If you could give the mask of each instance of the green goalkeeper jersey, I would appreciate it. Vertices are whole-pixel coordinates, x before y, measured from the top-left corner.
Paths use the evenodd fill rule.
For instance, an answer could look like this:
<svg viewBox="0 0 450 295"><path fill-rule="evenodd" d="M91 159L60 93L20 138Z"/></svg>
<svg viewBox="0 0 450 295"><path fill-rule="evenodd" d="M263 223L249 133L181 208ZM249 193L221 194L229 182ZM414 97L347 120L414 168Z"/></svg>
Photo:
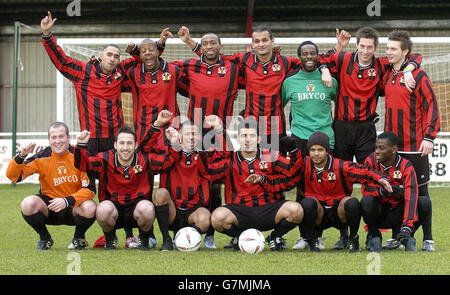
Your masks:
<svg viewBox="0 0 450 295"><path fill-rule="evenodd" d="M331 101L335 101L338 85L337 81L333 77L333 87L327 88L322 82L320 73L317 69L310 73L299 70L298 73L292 75L285 79L282 85L281 94L282 100L284 107L290 100L291 104L291 114L292 118L291 125L291 133L304 140L308 140L311 134L317 131L321 131L327 134L330 140L330 148L334 148L334 133L332 129L332 106Z"/></svg>

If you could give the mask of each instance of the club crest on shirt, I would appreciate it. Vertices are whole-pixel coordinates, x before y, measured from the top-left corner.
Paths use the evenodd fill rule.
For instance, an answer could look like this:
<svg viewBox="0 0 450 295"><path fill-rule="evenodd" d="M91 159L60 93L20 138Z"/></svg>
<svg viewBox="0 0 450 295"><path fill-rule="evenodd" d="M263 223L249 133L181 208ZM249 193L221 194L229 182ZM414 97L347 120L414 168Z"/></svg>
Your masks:
<svg viewBox="0 0 450 295"><path fill-rule="evenodd" d="M262 170L266 170L268 167L268 163L264 161L261 161L259 165L259 168Z"/></svg>
<svg viewBox="0 0 450 295"><path fill-rule="evenodd" d="M280 73L281 68L279 64L274 64L273 63L272 68L273 71L278 73L279 71Z"/></svg>
<svg viewBox="0 0 450 295"><path fill-rule="evenodd" d="M141 168L143 167L138 164L134 166L134 171L136 175L137 175L142 172L143 169Z"/></svg>
<svg viewBox="0 0 450 295"><path fill-rule="evenodd" d="M315 86L313 84L310 84L306 85L306 90L309 92L311 92L315 90Z"/></svg>
<svg viewBox="0 0 450 295"><path fill-rule="evenodd" d="M400 170L395 170L393 173L393 178L398 181L399 180L401 180L402 174Z"/></svg>
<svg viewBox="0 0 450 295"><path fill-rule="evenodd" d="M372 68L371 67L368 71L368 76L372 78L374 78L376 75L376 70Z"/></svg>
<svg viewBox="0 0 450 295"><path fill-rule="evenodd" d="M333 182L336 180L336 176L334 172L329 172L327 176L328 177L328 181Z"/></svg>
<svg viewBox="0 0 450 295"><path fill-rule="evenodd" d="M223 76L223 75L227 74L225 73L227 72L226 67L222 66L218 68L218 74Z"/></svg>
<svg viewBox="0 0 450 295"><path fill-rule="evenodd" d="M117 70L114 74L114 79L118 80L119 78L120 80L121 76L120 72L117 72Z"/></svg>
<svg viewBox="0 0 450 295"><path fill-rule="evenodd" d="M64 166L58 166L57 170L59 175L67 174L67 168Z"/></svg>
<svg viewBox="0 0 450 295"><path fill-rule="evenodd" d="M170 81L171 77L170 73L166 72L165 71L162 75L163 82L164 81Z"/></svg>

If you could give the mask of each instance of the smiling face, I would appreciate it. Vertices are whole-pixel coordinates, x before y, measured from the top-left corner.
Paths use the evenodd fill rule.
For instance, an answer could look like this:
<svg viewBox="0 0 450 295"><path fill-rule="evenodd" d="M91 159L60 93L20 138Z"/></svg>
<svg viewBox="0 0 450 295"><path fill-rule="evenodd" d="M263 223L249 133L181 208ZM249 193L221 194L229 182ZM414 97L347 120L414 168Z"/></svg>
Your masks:
<svg viewBox="0 0 450 295"><path fill-rule="evenodd" d="M357 44L358 56L358 61L363 65L367 65L371 63L377 47L374 39L370 38L361 38Z"/></svg>
<svg viewBox="0 0 450 295"><path fill-rule="evenodd" d="M403 63L407 55L409 50L408 49L402 50L401 46L401 42L399 41L388 40L386 47L386 54L389 61L389 63L393 64L395 66Z"/></svg>
<svg viewBox="0 0 450 295"><path fill-rule="evenodd" d="M377 161L381 163L386 166L388 166L392 164L395 160L395 158L397 150L397 146L390 143L389 139L385 138L377 138L376 143L376 150L375 148L376 157Z"/></svg>
<svg viewBox="0 0 450 295"><path fill-rule="evenodd" d="M129 133L122 132L117 135L117 139L114 143L114 148L117 150L118 160L121 165L125 167L129 166L133 160L135 150L137 147L137 145L133 134Z"/></svg>
<svg viewBox="0 0 450 295"><path fill-rule="evenodd" d="M153 71L157 69L159 65L158 56L159 58L159 50L158 50L155 42L150 40L145 40L141 43L140 48L140 58L143 64L146 71Z"/></svg>
<svg viewBox="0 0 450 295"><path fill-rule="evenodd" d="M108 46L100 53L100 57L101 65L102 69L105 74L111 74L115 69L120 62L120 50L117 48L113 46Z"/></svg>
<svg viewBox="0 0 450 295"><path fill-rule="evenodd" d="M305 71L307 72L311 72L315 70L316 68L318 58L317 51L315 46L310 44L306 44L301 47L300 51L300 55L299 57Z"/></svg>
<svg viewBox="0 0 450 295"><path fill-rule="evenodd" d="M196 125L184 125L180 131L180 142L182 150L186 152L193 152L198 143L201 137L200 134Z"/></svg>
<svg viewBox="0 0 450 295"><path fill-rule="evenodd" d="M274 43L274 39L270 37L270 33L267 31L262 31L258 32L253 32L252 35L252 47L255 51L256 54L260 60L269 60L272 55Z"/></svg>
<svg viewBox="0 0 450 295"><path fill-rule="evenodd" d="M220 43L219 38L217 35L210 33L212 34L207 34L202 37L201 42L201 50L206 62L209 64L213 64L218 62L219 56L221 51L223 47Z"/></svg>
<svg viewBox="0 0 450 295"><path fill-rule="evenodd" d="M67 132L64 126L58 126L56 127L50 127L49 131L48 132L49 136L48 136L51 149L53 153L58 155L62 155L66 153L68 149L70 140L70 136L67 135Z"/></svg>
<svg viewBox="0 0 450 295"><path fill-rule="evenodd" d="M317 145L312 145L309 150L309 155L311 159L316 167L320 168L324 167L327 161L328 156L328 152L325 147L321 145L315 144Z"/></svg>

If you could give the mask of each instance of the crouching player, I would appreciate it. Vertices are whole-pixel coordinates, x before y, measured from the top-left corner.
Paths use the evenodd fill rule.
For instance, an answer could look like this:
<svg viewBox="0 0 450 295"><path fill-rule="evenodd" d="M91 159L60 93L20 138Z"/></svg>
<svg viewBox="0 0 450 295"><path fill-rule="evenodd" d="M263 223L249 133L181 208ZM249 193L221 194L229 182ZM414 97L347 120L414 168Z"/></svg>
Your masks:
<svg viewBox="0 0 450 295"><path fill-rule="evenodd" d="M199 166L203 164L200 158L200 153L205 154L211 154L211 153L197 150L201 143L201 129L191 121L186 121L181 124L179 132L169 126L166 131L167 140L171 143L171 154L174 158L175 162L173 166L168 172L161 174L160 187L155 193L154 200L156 216L163 238L163 243L160 249L162 251L168 251L173 250L173 243L168 230L175 232L186 226L191 226L197 230L202 234L207 232L211 224L210 218L211 214L208 207L210 199L210 186L209 181L213 177L204 169L199 169ZM212 132L216 132L222 130L219 117L215 115L210 115L205 118L205 123L213 128Z"/></svg>
<svg viewBox="0 0 450 295"><path fill-rule="evenodd" d="M75 225L75 232L72 240L73 248L79 250L85 249L88 244L85 238L85 233L95 220L96 203L91 199L95 196L95 178L74 167L74 149L70 144L69 130L66 124L58 121L50 125L48 132L49 146L40 152L26 159L27 155L35 149L35 143L23 144L19 152L10 162L6 172L7 177L16 184L32 174L39 173L40 193L26 197L21 204L21 210L23 218L39 235L40 239L37 246L37 250L48 250L54 242L45 225Z"/></svg>
<svg viewBox="0 0 450 295"><path fill-rule="evenodd" d="M303 210L300 204L296 202L285 200L283 191L294 188L300 177L300 173L295 173L303 169L303 160L300 153L294 150L290 153L291 158L278 157L277 161L272 163L269 150L263 150L259 148L260 138L256 121L249 117L238 124L238 142L240 147L239 151L229 152L223 152L221 156L207 158L205 167L215 180L224 181L225 185L225 204L214 211L211 216L211 221L214 229L231 237L234 249L238 249L238 238L241 232L250 228L255 228L261 231L273 230L267 238L271 251L280 251L286 247L282 236L301 223L303 216Z"/></svg>
<svg viewBox="0 0 450 295"><path fill-rule="evenodd" d="M418 196L418 182L415 170L412 163L403 157L398 152L398 137L390 130L379 135L376 142L376 151L366 159L365 164L376 169L385 175L389 180L392 185L393 192L389 193L379 186L367 184L363 184L362 191L363 197L361 201L361 209L363 218L368 227L368 232L366 246L370 251L380 252L382 250L381 243L382 236L378 228L392 228L395 239L388 240L389 249L397 248L401 243L405 245L405 251L417 251L415 246L416 242L413 236L415 231L431 213L431 205L428 197L424 196Z"/></svg>
<svg viewBox="0 0 450 295"><path fill-rule="evenodd" d="M330 227L334 227L338 229L342 229L348 226L350 231L348 242L348 246L349 252L360 252L358 231L361 219L360 204L357 198L351 196L353 183L357 182L361 183L376 182L382 185L387 191L392 192L392 189L387 179L383 178L383 174L377 171L355 163L338 159L331 156L328 136L322 132L315 132L310 137L307 144L307 149L309 154L305 159L304 181L305 193L305 197L301 202L304 212L304 216L302 226L305 232L305 239L308 243L310 252L319 252L318 230L323 230Z"/></svg>
<svg viewBox="0 0 450 295"><path fill-rule="evenodd" d="M127 126L121 126L114 137L114 149L91 156L87 155L87 144L89 140L89 131L83 130L77 138L77 145L75 149L75 166L81 169L95 172L99 182L99 204L96 211L96 218L105 235L105 250L111 250L116 249L117 242L116 229L125 227L139 227L139 250L150 250L149 239L155 216L154 206L152 202L153 174L164 172L173 164L173 159L166 153L159 154L142 152L137 145L136 135L132 129ZM165 125L173 114L167 111L162 111L151 128L150 133L156 133L160 132L159 126ZM148 139L155 139L159 136L149 134ZM143 140L142 147L147 143Z"/></svg>

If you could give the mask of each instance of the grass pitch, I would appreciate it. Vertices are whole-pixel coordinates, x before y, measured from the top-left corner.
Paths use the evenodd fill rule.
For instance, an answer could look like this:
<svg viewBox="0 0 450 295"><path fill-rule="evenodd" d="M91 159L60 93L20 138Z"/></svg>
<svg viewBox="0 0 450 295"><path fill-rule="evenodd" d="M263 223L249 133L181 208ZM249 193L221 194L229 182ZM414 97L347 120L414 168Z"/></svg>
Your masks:
<svg viewBox="0 0 450 295"><path fill-rule="evenodd" d="M1 256L0 275L65 275L77 270L81 275L363 275L374 272L384 275L446 275L450 274L450 238L448 217L450 188L432 188L430 192L433 203L433 229L436 251L432 253L422 252L422 229L416 233L418 253L409 253L402 250L385 251L376 256L366 250L359 253L349 253L345 250L341 251L331 250L339 235L339 231L333 228L324 231L326 250L319 253L309 253L305 250L291 250L299 234L297 228L285 235L290 250L279 253L270 252L267 245L262 253L255 255L249 255L236 251L222 248L231 238L219 233L215 234L217 249L213 250L202 248L196 252L184 253L176 250L169 252L159 252L161 235L155 219L155 233L158 240L158 247L145 252L124 248L124 230L118 230L119 243L117 251L107 251L92 248L92 243L103 233L96 222L85 234L91 246L86 251L72 251L67 249L72 237L74 228L69 226L48 226L55 243L49 251L36 251L38 236L23 219L20 212L20 204L23 198L38 191L39 186L22 184L14 188L9 185L0 185L0 250ZM366 235L361 222L360 233L360 244L363 248ZM391 232L383 233L383 240L390 238ZM294 199L294 192L289 192L288 199ZM358 188L353 195L360 197ZM78 266L74 266L73 261L79 261ZM135 229L135 237L139 232Z"/></svg>

